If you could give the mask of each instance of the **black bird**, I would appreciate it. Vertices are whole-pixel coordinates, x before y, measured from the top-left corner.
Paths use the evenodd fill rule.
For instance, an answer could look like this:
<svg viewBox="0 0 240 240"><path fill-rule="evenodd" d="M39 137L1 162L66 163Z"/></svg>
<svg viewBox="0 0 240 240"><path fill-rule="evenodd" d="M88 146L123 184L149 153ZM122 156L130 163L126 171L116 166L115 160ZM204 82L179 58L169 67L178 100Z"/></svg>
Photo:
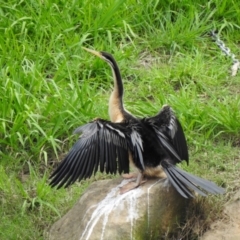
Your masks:
<svg viewBox="0 0 240 240"><path fill-rule="evenodd" d="M114 174L118 172L126 178L136 177L136 182L130 182L121 188L121 194L137 187L144 182L143 176L163 177L167 177L170 182L181 195L186 198L194 197L194 191L205 197L208 193L215 194L223 194L225 190L214 183L188 173L177 167L176 164L184 160L188 161L188 149L184 133L180 123L173 111L169 106L165 105L156 116L139 119L135 117L124 108L123 101L123 94L124 90L120 71L116 62L112 55L108 53L95 51L90 49L84 48L87 51L99 57L108 63L112 70L114 82L114 87L109 102L109 113L111 121L100 119L96 119L78 128L73 132L76 134L81 134L79 139L75 144L67 155L50 177L51 179L50 186L66 187L72 184L77 180L85 179L90 177L98 171ZM129 174L129 166L131 162L138 170L138 174Z"/></svg>

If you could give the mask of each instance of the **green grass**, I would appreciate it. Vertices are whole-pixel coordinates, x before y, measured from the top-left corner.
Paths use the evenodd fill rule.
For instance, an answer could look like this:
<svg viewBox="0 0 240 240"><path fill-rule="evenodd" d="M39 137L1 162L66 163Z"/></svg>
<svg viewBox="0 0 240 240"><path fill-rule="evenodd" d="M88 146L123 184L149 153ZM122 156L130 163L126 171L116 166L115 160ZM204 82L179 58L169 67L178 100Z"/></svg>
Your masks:
<svg viewBox="0 0 240 240"><path fill-rule="evenodd" d="M240 76L230 77L229 70L232 62L223 55L207 34L211 29L218 29L221 37L235 54L239 54L240 2L228 0L221 1L217 0L207 2L187 0L183 1L153 1L113 0L97 1L93 4L89 1L19 1L13 0L2 2L0 6L0 201L0 239L43 239L49 227L72 206L93 179L75 185L69 189L56 191L47 185L50 172L71 146L76 138L71 136L73 130L80 125L96 117L108 118L107 105L112 82L110 69L105 63L83 51L81 45L113 53L121 69L125 85L125 105L130 111L138 116L154 115L166 103L173 107L183 126L188 140L190 152L190 166L182 165L185 169L214 181L227 188L228 195L215 201L227 201L238 184L235 179L239 176ZM107 177L98 174L97 179Z"/></svg>

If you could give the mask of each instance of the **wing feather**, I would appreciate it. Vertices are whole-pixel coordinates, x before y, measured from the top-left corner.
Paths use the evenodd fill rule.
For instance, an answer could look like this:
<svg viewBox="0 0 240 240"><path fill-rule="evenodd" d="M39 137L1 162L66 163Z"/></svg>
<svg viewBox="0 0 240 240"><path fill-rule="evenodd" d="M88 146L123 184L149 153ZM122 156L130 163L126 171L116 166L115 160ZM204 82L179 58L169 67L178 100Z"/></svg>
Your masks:
<svg viewBox="0 0 240 240"><path fill-rule="evenodd" d="M181 125L179 121L176 117L172 109L168 106L164 106L162 109L156 116L144 119L144 122L151 126L157 135L160 142L165 148L167 151L173 158L176 162L180 162L185 159L188 163L188 151L186 139Z"/></svg>
<svg viewBox="0 0 240 240"><path fill-rule="evenodd" d="M134 160L135 158L135 163L139 169L144 170L145 168L145 166L143 156L143 147L142 138L138 130L138 125L136 124L132 126L131 127L131 131L130 135L131 141L131 148L133 156Z"/></svg>
<svg viewBox="0 0 240 240"><path fill-rule="evenodd" d="M129 172L129 166L128 151L130 150L131 138L125 127L126 123L113 123L109 121L99 119L75 129L74 133L81 133L79 140L74 145L70 151L50 177L51 179L50 186L66 187L74 183L78 179L79 181L89 177L97 172L100 167L100 172L113 173Z"/></svg>

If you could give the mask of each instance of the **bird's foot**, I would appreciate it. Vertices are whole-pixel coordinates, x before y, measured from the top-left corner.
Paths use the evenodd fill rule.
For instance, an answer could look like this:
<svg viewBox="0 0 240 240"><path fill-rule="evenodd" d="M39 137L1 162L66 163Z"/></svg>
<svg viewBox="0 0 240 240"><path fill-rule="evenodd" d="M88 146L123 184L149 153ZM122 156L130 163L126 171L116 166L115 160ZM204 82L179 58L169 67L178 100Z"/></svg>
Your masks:
<svg viewBox="0 0 240 240"><path fill-rule="evenodd" d="M120 194L123 194L129 191L138 187L147 181L148 180L143 180L139 183L135 182L130 182L125 185L121 187L120 192Z"/></svg>
<svg viewBox="0 0 240 240"><path fill-rule="evenodd" d="M146 180L143 180L143 174L140 172L138 172L136 178L137 176L136 182L130 182L125 185L122 188L121 186L120 194L126 193L127 192L135 188L136 188L142 184L146 182Z"/></svg>
<svg viewBox="0 0 240 240"><path fill-rule="evenodd" d="M138 174L139 173L133 172L132 173L126 174L122 174L122 177L125 179L137 178Z"/></svg>

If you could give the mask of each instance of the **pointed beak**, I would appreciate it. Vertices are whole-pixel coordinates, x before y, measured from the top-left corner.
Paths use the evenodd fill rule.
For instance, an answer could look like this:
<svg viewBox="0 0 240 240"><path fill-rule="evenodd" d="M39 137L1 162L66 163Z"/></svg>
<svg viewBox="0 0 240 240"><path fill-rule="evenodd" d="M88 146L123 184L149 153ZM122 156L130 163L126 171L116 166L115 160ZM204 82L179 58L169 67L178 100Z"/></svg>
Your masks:
<svg viewBox="0 0 240 240"><path fill-rule="evenodd" d="M102 58L102 54L100 52L90 49L83 47L82 46L83 49L101 58Z"/></svg>

